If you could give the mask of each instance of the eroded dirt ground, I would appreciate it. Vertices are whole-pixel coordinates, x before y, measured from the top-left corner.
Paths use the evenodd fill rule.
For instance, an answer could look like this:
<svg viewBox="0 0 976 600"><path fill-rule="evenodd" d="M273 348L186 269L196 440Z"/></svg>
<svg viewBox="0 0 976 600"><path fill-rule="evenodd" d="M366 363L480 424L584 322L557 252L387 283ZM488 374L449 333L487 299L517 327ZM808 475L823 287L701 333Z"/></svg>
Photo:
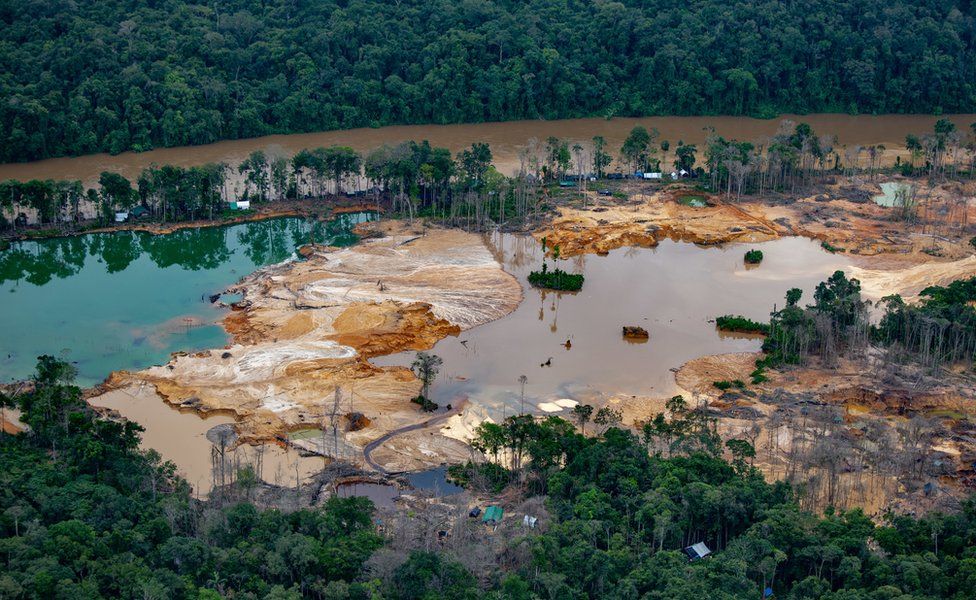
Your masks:
<svg viewBox="0 0 976 600"><path fill-rule="evenodd" d="M169 404L206 413L216 411L235 415L242 443L278 439L298 430L319 429L327 433L302 436L296 443L349 460L362 460L362 447L383 434L423 420L427 415L409 400L419 394L421 384L407 368L377 367L365 360L371 356L409 350L426 350L442 337L500 318L513 310L521 299L521 287L515 279L503 271L477 235L455 230L413 228L401 223L369 224L363 231L367 239L352 248L306 248L307 260L286 263L251 274L232 290L243 293L244 299L224 321L235 342L226 348L175 356L168 364L136 373L116 372L107 382L108 389L138 382L150 383ZM421 467L457 458L466 448L441 436L406 435L376 454L401 470Z"/></svg>
<svg viewBox="0 0 976 600"><path fill-rule="evenodd" d="M888 508L915 510L950 507L973 486L976 446L976 386L970 376L960 373L934 377L886 364L882 356L871 356L856 364L845 361L768 372L769 381L724 393L713 385L717 381L749 380L759 354L705 356L687 363L676 372L676 382L692 405L703 405L717 418L723 438L749 438L756 447L755 464L770 478L787 478L803 487L812 509L831 504L862 507L872 515ZM792 235L814 238L854 259L849 275L860 279L864 295L874 301L893 293L912 299L925 287L976 275L976 260L970 240L974 232L976 182L953 182L917 190L918 214L908 222L895 209L878 206L871 198L881 192L879 181L845 179L841 182L817 186L818 193L797 199L730 199L679 186L657 193L645 184L624 184L627 200L587 194L586 199L559 208L551 222L534 233L565 256L606 252L624 246L653 247L665 238L706 245L733 242L759 242ZM612 396L605 403L622 411L624 423L637 426L665 410L665 398ZM937 474L938 485L927 488L898 483L911 468L905 461L916 460L920 481ZM697 209L682 202L683 196L705 197L708 205ZM836 457L821 442L833 433Z"/></svg>
<svg viewBox="0 0 976 600"><path fill-rule="evenodd" d="M294 445L363 464L363 449L374 440L431 418L410 401L421 387L409 369L374 366L367 358L401 351L429 349L438 340L509 314L521 300L520 283L504 272L477 235L457 231L385 222L364 224L365 241L349 249L305 248L306 260L266 268L244 279L236 289L246 298L223 322L235 341L227 348L174 357L169 364L137 373L115 373L106 387L148 382L170 404L203 412L222 411L235 415L242 442L290 438ZM676 372L676 381L693 403L705 403L718 419L722 435L752 438L757 448L756 464L771 478L785 477L804 483L816 498L877 511L909 499L913 507L940 502L895 482L896 465L877 470L869 464L905 440L913 416L930 419L935 433L921 442L944 459L943 485L950 497L972 478L971 466L976 456L976 435L970 426L976 395L972 381L962 375L936 380L885 368L872 370L846 363L769 372L769 382L722 394L713 381L749 380L757 355L737 354L695 359ZM874 300L895 292L911 298L924 287L976 274L976 258L969 243L976 184L948 184L921 191L919 215L910 225L870 199L880 191L876 181L847 181L817 186L819 193L799 199L734 200L705 194L708 206L697 208L681 203L682 196L701 193L678 185L660 193L636 185L624 200L595 195L559 207L551 219L531 233L567 257L629 246L652 247L665 238L702 244L765 241L795 234L816 239L856 259L852 274L861 280L865 295ZM393 472L468 459L471 450L464 442L485 416L468 406L436 426L407 431L375 447L371 459ZM612 396L604 402L621 410L626 425L637 425L664 410L665 398ZM848 455L827 459L813 452L828 425L854 449Z"/></svg>

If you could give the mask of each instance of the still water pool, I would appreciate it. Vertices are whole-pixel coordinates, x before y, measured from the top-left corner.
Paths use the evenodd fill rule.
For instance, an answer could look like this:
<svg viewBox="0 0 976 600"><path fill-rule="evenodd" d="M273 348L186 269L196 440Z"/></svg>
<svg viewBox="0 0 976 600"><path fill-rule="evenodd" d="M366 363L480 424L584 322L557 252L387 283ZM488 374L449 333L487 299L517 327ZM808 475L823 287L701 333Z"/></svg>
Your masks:
<svg viewBox="0 0 976 600"><path fill-rule="evenodd" d="M227 335L217 322L224 313L208 299L259 267L292 258L295 248L312 240L333 245L348 245L357 241L351 227L373 217L373 213L352 213L324 223L291 217L225 226L185 229L166 235L131 232L103 233L36 241L18 241L0 255L0 381L26 378L33 372L37 355L48 354L70 361L78 368L80 386L98 383L114 369L139 369L167 361L170 352L218 347L226 343Z"/></svg>

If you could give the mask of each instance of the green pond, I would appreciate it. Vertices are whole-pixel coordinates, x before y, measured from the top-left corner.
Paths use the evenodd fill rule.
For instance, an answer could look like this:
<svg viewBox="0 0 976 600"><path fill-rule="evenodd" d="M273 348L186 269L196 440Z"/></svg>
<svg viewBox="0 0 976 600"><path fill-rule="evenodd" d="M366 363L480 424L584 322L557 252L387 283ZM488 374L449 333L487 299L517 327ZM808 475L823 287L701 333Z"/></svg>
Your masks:
<svg viewBox="0 0 976 600"><path fill-rule="evenodd" d="M878 205L889 208L899 206L903 206L906 198L910 196L912 185L898 182L886 182L879 185L883 193L872 198Z"/></svg>
<svg viewBox="0 0 976 600"><path fill-rule="evenodd" d="M210 296L221 292L261 266L277 263L293 257L295 248L310 241L340 246L355 243L354 224L373 219L372 213L353 213L325 222L283 218L225 226L185 229L166 235L124 231L15 243L0 253L0 381L20 380L32 374L38 355L49 354L71 361L78 368L80 385L97 383L115 369L138 369L165 362L171 352L224 346L228 337L218 322L226 310L208 300ZM227 295L226 303L240 298Z"/></svg>

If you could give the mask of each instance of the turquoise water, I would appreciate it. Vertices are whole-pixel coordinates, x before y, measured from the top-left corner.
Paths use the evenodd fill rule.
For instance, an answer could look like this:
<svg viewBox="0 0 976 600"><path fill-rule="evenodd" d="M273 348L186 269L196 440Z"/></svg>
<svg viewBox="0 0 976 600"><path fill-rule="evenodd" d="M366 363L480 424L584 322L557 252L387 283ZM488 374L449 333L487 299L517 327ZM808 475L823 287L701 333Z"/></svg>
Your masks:
<svg viewBox="0 0 976 600"><path fill-rule="evenodd" d="M118 232L14 243L10 249L0 252L0 381L26 378L33 372L37 355L50 354L73 362L79 370L78 384L89 385L99 382L113 370L138 369L165 362L171 352L219 347L227 343L227 335L217 323L225 311L209 301L209 295L218 294L259 267L292 258L295 248L310 241L335 245L350 245L358 238L350 231L355 224L372 219L371 213L352 213L324 223L295 218L283 218L226 226L180 230L164 236L137 232Z"/></svg>
<svg viewBox="0 0 976 600"><path fill-rule="evenodd" d="M895 182L887 182L880 184L882 194L874 196L874 200L878 205L889 208L903 205L905 198L911 191L911 184Z"/></svg>

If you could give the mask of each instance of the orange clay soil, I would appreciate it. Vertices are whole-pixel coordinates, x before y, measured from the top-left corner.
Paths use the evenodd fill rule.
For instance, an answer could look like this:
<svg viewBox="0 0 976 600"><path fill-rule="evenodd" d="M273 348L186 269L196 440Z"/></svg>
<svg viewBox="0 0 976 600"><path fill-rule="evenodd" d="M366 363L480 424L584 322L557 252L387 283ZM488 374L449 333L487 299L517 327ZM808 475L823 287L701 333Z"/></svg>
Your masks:
<svg viewBox="0 0 976 600"><path fill-rule="evenodd" d="M235 340L231 346L190 355L178 354L166 365L135 373L115 372L106 383L105 389L141 382L151 383L168 403L202 412L220 411L235 414L242 441L269 441L297 429L321 427L328 423L337 388L341 397L339 413L361 412L371 423L361 430L345 432L340 444L325 444L340 447L344 459L355 459L356 449L392 430L421 421L429 417L409 400L419 394L420 383L407 368L373 366L368 357L403 351L428 349L442 338L502 317L515 309L521 298L521 285L491 256L480 236L455 230L412 228L404 223L367 223L361 232L368 235L362 243L343 249L314 248L307 260L275 265L252 274L234 288L245 300L226 317L225 325ZM403 439L423 439L426 446L415 453L414 468L442 461L427 449L432 442L420 435ZM397 467L404 465L404 441L398 438ZM443 437L443 443L453 447L456 443Z"/></svg>

